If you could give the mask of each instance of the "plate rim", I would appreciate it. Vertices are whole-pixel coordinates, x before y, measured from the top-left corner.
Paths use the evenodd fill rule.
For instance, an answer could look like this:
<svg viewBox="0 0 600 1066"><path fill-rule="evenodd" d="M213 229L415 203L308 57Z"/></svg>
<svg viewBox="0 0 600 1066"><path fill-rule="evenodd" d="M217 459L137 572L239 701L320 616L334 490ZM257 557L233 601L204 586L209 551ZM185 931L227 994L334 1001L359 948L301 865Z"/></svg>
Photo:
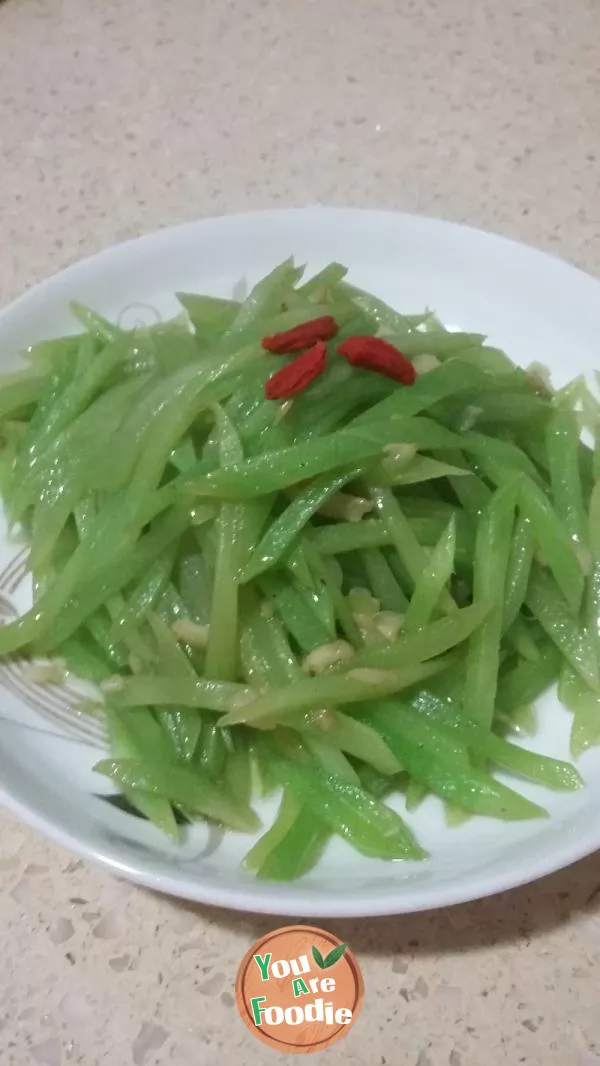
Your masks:
<svg viewBox="0 0 600 1066"><path fill-rule="evenodd" d="M449 232L467 233L475 240L487 240L531 257L544 260L552 268L576 274L580 283L590 284L600 288L600 279L572 262L547 250L512 237L466 223L456 222L431 215L397 211L379 208L319 205L272 208L204 216L172 225L158 228L105 246L68 264L24 290L5 306L0 308L0 328L5 317L19 310L39 292L67 279L71 275L113 254L135 246L141 247L158 239L168 239L169 235L182 234L185 230L208 228L213 225L267 221L275 222L284 217L314 214L337 216L345 214L365 217L369 215L383 219L388 218L409 224L440 227Z"/></svg>
<svg viewBox="0 0 600 1066"><path fill-rule="evenodd" d="M27 825L55 843L88 860L94 865L145 888L191 902L249 913L318 918L346 918L379 917L432 911L474 902L527 885L568 867L594 853L600 846L600 828L547 856L545 860L534 860L530 867L524 864L522 875L514 876L509 872L502 876L483 873L471 876L469 888L465 890L459 885L425 887L407 892L401 898L397 897L398 887L387 889L374 899L367 894L336 902L327 902L327 891L322 889L323 902L316 902L320 896L302 891L302 880L286 883L286 887L294 886L294 894L287 907L278 893L278 883L254 882L261 890L255 896L253 886L225 887L204 890L202 880L152 873L142 867L124 861L112 854L112 848L99 849L47 819L33 807L0 788L0 802Z"/></svg>

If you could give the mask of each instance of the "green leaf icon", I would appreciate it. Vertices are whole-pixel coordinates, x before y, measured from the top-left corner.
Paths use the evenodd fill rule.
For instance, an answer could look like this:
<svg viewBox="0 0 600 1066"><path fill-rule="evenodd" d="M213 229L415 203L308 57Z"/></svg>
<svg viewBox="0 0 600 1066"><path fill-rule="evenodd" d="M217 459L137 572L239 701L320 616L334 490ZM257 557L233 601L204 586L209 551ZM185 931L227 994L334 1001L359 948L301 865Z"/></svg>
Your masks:
<svg viewBox="0 0 600 1066"><path fill-rule="evenodd" d="M348 946L347 943L342 943L334 948L325 958L323 964L324 969L332 967L343 955Z"/></svg>
<svg viewBox="0 0 600 1066"><path fill-rule="evenodd" d="M319 968L324 969L326 968L326 963L323 958L318 948L313 945L311 950L313 958Z"/></svg>

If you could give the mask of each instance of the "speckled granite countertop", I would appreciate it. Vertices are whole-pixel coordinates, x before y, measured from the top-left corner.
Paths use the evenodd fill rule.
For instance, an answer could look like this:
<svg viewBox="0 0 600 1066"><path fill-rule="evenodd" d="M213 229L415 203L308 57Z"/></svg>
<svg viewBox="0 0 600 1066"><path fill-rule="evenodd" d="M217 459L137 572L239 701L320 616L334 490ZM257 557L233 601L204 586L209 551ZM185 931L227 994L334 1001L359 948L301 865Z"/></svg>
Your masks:
<svg viewBox="0 0 600 1066"><path fill-rule="evenodd" d="M408 0L53 0L5 0L0 7L0 304L76 258L139 232L203 215L270 206L323 203L383 206L465 221L530 241L600 273L600 8L597 0ZM3 1064L147 1066L263 1063L272 1055L247 1033L234 1008L233 983L238 962L254 938L282 922L180 905L124 883L79 861L4 815L0 816L0 1057ZM362 1017L345 1041L318 1058L351 1066L600 1066L600 861L594 858L526 890L442 913L388 920L329 922L331 930L349 941L363 964L367 991Z"/></svg>

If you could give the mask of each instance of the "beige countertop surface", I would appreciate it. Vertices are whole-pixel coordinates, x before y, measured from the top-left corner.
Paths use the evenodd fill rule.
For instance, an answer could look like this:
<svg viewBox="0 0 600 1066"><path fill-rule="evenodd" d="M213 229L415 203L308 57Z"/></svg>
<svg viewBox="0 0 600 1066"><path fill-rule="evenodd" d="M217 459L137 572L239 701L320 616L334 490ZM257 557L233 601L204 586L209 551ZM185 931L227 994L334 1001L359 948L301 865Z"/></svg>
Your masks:
<svg viewBox="0 0 600 1066"><path fill-rule="evenodd" d="M141 232L205 215L281 205L326 204L381 206L464 221L528 241L600 274L600 3L591 0L351 0L5 0L0 3L0 305L76 258ZM209 1066L225 1060L248 1066L276 1059L244 1029L233 1002L236 965L254 938L283 921L182 905L125 883L71 856L4 814L0 816L0 1061L4 1064L151 1066L169 1063ZM354 948L363 966L367 991L362 1016L344 1041L316 1058L350 1066L600 1066L600 861L593 857L568 871L501 897L431 915L326 923Z"/></svg>

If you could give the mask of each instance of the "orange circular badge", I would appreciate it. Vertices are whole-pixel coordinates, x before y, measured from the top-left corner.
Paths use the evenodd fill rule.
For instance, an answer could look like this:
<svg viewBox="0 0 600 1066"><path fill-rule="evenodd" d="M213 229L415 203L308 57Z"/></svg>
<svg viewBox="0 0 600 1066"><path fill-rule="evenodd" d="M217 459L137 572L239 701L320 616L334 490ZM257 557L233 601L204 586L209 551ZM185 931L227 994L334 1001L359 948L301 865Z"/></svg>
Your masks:
<svg viewBox="0 0 600 1066"><path fill-rule="evenodd" d="M243 1020L252 1033L266 1045L283 1052L302 1053L321 1051L342 1038L356 1021L364 995L364 983L358 963L348 946L331 934L318 928L299 925L281 928L268 934L255 943L245 956L239 968L236 985L237 1005Z"/></svg>

